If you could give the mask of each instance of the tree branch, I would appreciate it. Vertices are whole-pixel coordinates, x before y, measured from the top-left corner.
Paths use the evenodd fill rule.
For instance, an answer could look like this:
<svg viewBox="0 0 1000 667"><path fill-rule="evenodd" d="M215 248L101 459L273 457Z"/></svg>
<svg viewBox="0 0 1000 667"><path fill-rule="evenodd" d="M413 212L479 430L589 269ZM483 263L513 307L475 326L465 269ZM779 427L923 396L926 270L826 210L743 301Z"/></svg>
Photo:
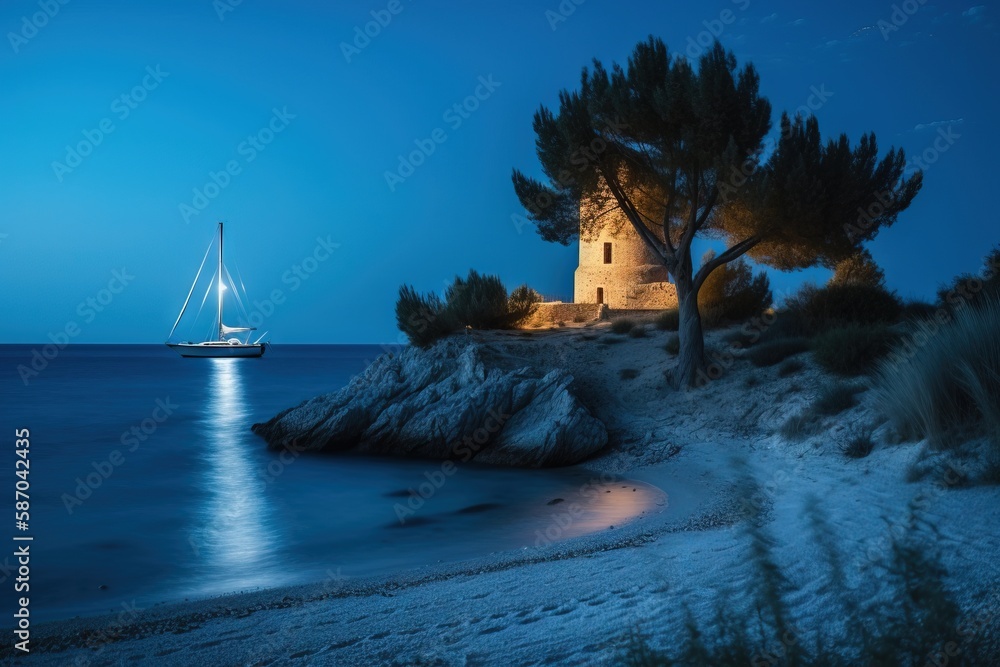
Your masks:
<svg viewBox="0 0 1000 667"><path fill-rule="evenodd" d="M720 266L736 259L747 252L764 239L758 235L754 235L732 246L725 251L702 266L694 277L693 286L694 291L698 290L711 272Z"/></svg>

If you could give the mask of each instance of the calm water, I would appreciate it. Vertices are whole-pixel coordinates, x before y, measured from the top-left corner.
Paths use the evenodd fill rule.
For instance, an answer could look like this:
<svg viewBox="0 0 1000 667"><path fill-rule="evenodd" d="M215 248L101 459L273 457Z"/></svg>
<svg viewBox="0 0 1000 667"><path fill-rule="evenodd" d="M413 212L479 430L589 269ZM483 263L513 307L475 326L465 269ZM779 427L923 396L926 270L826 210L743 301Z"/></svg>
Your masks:
<svg viewBox="0 0 1000 667"><path fill-rule="evenodd" d="M111 610L133 601L140 606L243 590L400 570L537 544L540 538L562 539L617 524L660 498L652 487L604 479L585 471L529 471L463 466L400 524L396 511L429 477L441 481L440 462L311 454L283 460L250 431L250 426L310 397L340 388L380 353L378 346L275 346L261 359L183 359L162 345L148 346L69 346L25 386L16 372L19 364L30 365L32 346L0 346L2 425L9 437L3 467L0 514L10 521L0 535L32 534L31 588L32 618L37 622ZM14 428L30 428L31 521L27 534L14 529ZM13 607L11 556L0 557L4 612ZM575 501L583 512L572 516L567 509Z"/></svg>

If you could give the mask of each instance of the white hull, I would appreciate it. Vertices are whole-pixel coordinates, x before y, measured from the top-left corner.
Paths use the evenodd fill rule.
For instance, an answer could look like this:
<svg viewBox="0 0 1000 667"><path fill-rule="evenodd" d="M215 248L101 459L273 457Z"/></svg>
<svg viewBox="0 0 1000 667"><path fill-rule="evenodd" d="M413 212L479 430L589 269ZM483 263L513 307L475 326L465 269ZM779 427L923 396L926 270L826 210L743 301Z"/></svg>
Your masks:
<svg viewBox="0 0 1000 667"><path fill-rule="evenodd" d="M261 357L265 350L265 344L192 343L167 343L168 347L176 351L183 357L224 358L248 358Z"/></svg>

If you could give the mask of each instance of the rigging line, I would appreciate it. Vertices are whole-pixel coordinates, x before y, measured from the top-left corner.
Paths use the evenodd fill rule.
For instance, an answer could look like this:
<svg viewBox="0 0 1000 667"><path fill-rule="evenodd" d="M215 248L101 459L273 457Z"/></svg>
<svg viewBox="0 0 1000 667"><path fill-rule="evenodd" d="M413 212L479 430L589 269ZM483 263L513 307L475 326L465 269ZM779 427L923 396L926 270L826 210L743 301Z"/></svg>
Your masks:
<svg viewBox="0 0 1000 667"><path fill-rule="evenodd" d="M216 271L209 282L204 296L200 306L196 320L200 316L203 311L204 306L215 282L216 276L217 271Z"/></svg>
<svg viewBox="0 0 1000 667"><path fill-rule="evenodd" d="M233 263L236 271L236 276L239 280L242 291L243 297L245 299L249 302L249 297L245 288L244 282L242 278L242 274L239 268L238 262L234 255Z"/></svg>
<svg viewBox="0 0 1000 667"><path fill-rule="evenodd" d="M185 312L195 288L212 248L214 244L210 243L193 282L180 312L168 336L168 340L172 337L179 323Z"/></svg>
<svg viewBox="0 0 1000 667"><path fill-rule="evenodd" d="M237 290L231 274L227 268L223 266L229 284L233 291L235 301L239 308L240 313L245 321L249 322L249 314Z"/></svg>

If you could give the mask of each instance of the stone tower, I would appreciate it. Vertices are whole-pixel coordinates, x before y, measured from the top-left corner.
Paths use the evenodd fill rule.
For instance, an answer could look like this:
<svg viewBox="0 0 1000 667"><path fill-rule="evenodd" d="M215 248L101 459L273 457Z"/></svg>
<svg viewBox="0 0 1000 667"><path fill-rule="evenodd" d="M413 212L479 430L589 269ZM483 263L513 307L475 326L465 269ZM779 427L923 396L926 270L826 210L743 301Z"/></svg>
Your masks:
<svg viewBox="0 0 1000 667"><path fill-rule="evenodd" d="M655 310L677 307L676 289L669 281L667 270L645 243L621 211L617 209L604 215L602 228L586 235L581 228L579 247L579 264L575 273L574 303L603 303L613 310ZM581 205L581 218L585 217L589 203L584 201Z"/></svg>

